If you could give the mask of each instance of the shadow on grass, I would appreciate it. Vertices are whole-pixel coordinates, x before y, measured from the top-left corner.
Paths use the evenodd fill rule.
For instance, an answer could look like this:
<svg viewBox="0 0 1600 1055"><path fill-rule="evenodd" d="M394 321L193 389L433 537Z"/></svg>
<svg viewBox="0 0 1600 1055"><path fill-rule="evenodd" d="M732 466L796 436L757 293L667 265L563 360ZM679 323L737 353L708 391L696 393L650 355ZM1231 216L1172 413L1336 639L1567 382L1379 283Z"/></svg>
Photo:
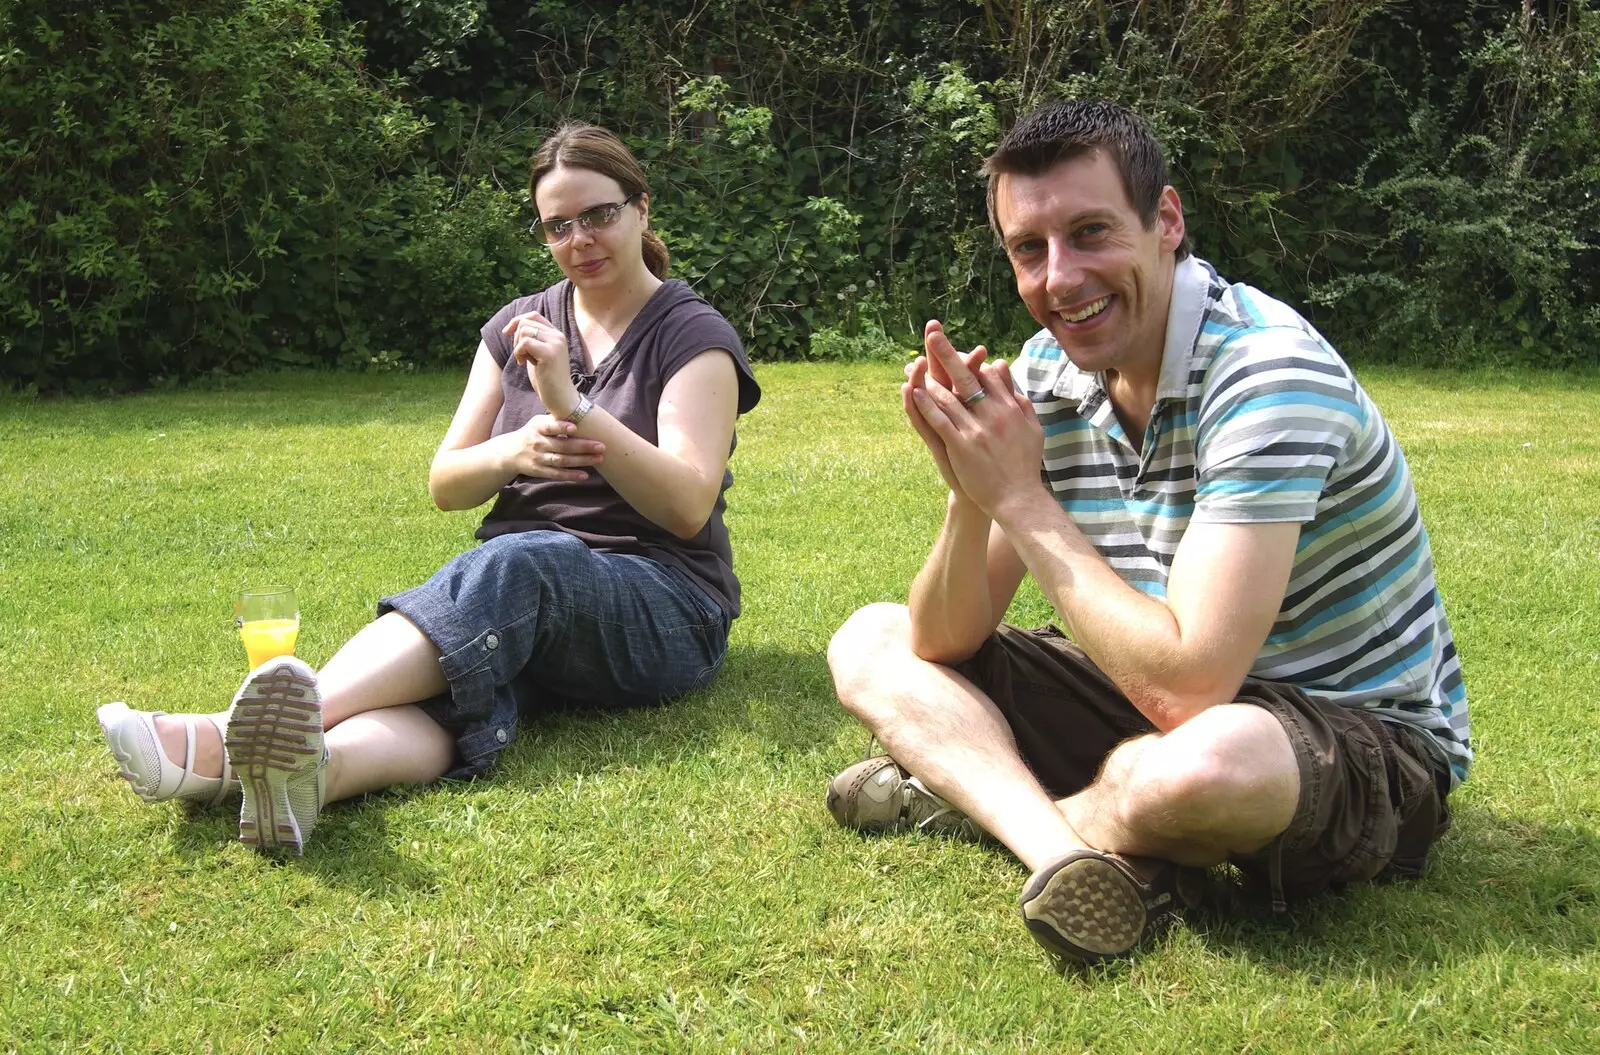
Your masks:
<svg viewBox="0 0 1600 1055"><path fill-rule="evenodd" d="M832 743L842 716L823 655L734 645L716 681L706 690L658 707L629 710L562 710L525 722L517 742L505 754L496 778L532 789L579 774L588 775L612 767L660 766L722 748L733 738L760 752L763 763L774 766Z"/></svg>
<svg viewBox="0 0 1600 1055"><path fill-rule="evenodd" d="M368 796L324 813L303 857L286 854L269 856L277 866L307 870L332 885L359 890L368 895L382 896L404 891L415 894L437 889L441 880L434 871L396 852L388 835L382 803L408 793L403 791ZM192 861L217 858L218 846L235 838L238 824L238 804L236 798L231 804L194 810L172 836L173 851Z"/></svg>
<svg viewBox="0 0 1600 1055"><path fill-rule="evenodd" d="M1247 959L1313 978L1424 975L1444 963L1497 954L1511 948L1556 955L1580 955L1600 942L1600 882L1591 863L1600 858L1600 835L1579 824L1532 822L1472 806L1458 811L1455 827L1435 849L1427 874L1419 880L1358 885L1311 900L1276 918L1260 900L1191 915L1188 926L1214 954L1237 953Z"/></svg>

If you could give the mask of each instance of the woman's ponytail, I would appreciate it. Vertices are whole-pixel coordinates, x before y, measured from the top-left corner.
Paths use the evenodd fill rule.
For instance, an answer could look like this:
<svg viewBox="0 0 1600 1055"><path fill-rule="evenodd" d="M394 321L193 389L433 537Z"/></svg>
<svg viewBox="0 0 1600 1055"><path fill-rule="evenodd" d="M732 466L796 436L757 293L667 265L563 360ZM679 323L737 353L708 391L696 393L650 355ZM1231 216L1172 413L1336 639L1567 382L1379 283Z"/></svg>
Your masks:
<svg viewBox="0 0 1600 1055"><path fill-rule="evenodd" d="M646 268L658 279L667 279L669 270L669 251L665 243L655 231L647 229L642 232L642 255Z"/></svg>

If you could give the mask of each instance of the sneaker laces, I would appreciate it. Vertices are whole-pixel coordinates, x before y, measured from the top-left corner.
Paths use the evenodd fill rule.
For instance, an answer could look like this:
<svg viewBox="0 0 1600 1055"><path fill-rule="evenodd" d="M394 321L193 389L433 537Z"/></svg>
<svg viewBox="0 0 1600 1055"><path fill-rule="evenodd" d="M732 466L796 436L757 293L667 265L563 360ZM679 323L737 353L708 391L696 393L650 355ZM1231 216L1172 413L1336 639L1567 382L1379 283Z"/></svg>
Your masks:
<svg viewBox="0 0 1600 1055"><path fill-rule="evenodd" d="M902 785L903 804L902 811L904 818L920 831L926 833L946 829L972 828L970 818L946 800L926 787L919 778L912 776L906 778Z"/></svg>
<svg viewBox="0 0 1600 1055"><path fill-rule="evenodd" d="M963 831L976 836L980 830L963 812L925 786L919 778L908 775L901 784L902 816L919 831L927 833L946 828ZM882 746L875 733L869 730L869 738L863 758L871 758L887 752L879 750Z"/></svg>

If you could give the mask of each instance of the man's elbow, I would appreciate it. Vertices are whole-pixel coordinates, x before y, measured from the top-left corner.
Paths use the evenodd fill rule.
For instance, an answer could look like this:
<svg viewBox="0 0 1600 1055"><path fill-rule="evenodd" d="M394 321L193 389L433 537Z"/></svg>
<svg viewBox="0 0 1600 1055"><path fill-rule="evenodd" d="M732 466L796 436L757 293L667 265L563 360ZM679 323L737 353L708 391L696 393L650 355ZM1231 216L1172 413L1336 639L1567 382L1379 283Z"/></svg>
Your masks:
<svg viewBox="0 0 1600 1055"><path fill-rule="evenodd" d="M946 634L934 633L913 617L910 638L911 651L921 660L947 667L952 667L971 658L981 646L987 635L972 643L956 640Z"/></svg>
<svg viewBox="0 0 1600 1055"><path fill-rule="evenodd" d="M1152 681L1128 687L1125 691L1131 701L1162 733L1169 732L1212 707L1231 702L1237 697L1241 679L1226 681L1211 679L1191 679L1182 682L1163 684Z"/></svg>

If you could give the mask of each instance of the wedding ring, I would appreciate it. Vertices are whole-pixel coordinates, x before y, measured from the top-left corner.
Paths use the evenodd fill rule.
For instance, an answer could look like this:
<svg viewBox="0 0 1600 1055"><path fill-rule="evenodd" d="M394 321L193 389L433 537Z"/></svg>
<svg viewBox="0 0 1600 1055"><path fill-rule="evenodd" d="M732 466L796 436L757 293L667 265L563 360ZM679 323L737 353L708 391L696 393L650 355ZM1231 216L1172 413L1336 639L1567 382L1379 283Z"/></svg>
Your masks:
<svg viewBox="0 0 1600 1055"><path fill-rule="evenodd" d="M970 408L987 397L987 390L980 388L969 396L962 399L963 404Z"/></svg>

